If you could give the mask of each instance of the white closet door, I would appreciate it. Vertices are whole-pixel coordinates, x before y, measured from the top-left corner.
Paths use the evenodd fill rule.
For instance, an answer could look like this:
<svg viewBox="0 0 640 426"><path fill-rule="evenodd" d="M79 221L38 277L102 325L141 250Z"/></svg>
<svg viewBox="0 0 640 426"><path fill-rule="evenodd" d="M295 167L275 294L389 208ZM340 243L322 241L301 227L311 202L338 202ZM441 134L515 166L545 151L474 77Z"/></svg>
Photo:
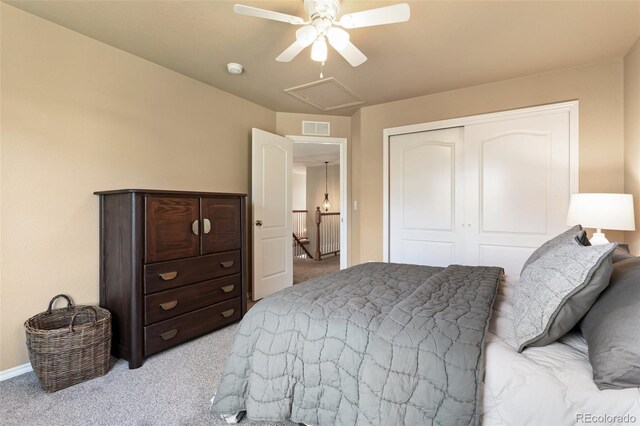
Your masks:
<svg viewBox="0 0 640 426"><path fill-rule="evenodd" d="M531 253L544 242L566 229L565 223L570 191L570 145L568 112L548 112L522 118L510 119L465 127L466 191L466 260L470 264L503 266L507 274L519 275L522 266Z"/></svg>
<svg viewBox="0 0 640 426"><path fill-rule="evenodd" d="M390 248L389 258L391 262L439 266L444 266L461 261L464 252L462 231L464 175L463 136L462 127L395 136L391 137L389 158L390 182L389 236Z"/></svg>

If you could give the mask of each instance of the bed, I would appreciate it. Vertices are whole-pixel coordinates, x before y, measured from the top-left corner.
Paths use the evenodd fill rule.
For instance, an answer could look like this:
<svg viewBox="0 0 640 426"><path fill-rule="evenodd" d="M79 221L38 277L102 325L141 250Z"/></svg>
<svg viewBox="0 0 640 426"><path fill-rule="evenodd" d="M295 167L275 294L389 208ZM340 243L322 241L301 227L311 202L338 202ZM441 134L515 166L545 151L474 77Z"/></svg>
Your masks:
<svg viewBox="0 0 640 426"><path fill-rule="evenodd" d="M479 397L483 367L484 341L502 268L452 265L445 268L402 264L366 263L299 284L274 294L257 303L240 323L212 405L212 411L232 421L237 419L236 413L245 411L250 419L269 421L289 420L309 425L362 424L395 424L400 417L408 424L473 424L479 421Z"/></svg>
<svg viewBox="0 0 640 426"><path fill-rule="evenodd" d="M486 425L569 425L583 423L610 424L634 424L640 421L640 388L600 391L594 383L585 340L579 330L574 330L556 342L546 346L529 348L521 353L516 351L512 318L514 287L517 283L517 277L506 277L501 284L495 301L488 335L486 341L486 360L482 402L482 423ZM620 416L619 421L602 421L602 416ZM599 417L593 422L587 420L587 415Z"/></svg>
<svg viewBox="0 0 640 426"><path fill-rule="evenodd" d="M518 353L513 324L513 290L516 280L503 276L500 268L451 265L447 268L379 263L367 263L303 283L264 299L251 309L240 325L220 383L212 401L212 411L223 416L230 423L238 421L245 411L250 419L271 421L288 420L309 425L334 424L475 424L497 425L534 424L621 423L640 421L640 389L600 391L594 384L585 342L579 332L571 332L557 342Z"/></svg>

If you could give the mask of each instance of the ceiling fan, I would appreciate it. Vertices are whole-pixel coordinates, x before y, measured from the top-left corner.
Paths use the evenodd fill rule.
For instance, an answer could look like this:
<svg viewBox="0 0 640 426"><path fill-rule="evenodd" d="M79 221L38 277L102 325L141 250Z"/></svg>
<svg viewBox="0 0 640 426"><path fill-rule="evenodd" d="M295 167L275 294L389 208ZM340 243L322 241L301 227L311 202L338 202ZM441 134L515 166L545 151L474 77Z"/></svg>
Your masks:
<svg viewBox="0 0 640 426"><path fill-rule="evenodd" d="M405 3L347 14L337 19L340 9L340 0L304 0L304 6L309 17L307 21L302 18L278 12L238 4L234 5L234 11L239 14L283 22L293 25L304 25L296 31L296 41L292 44L275 59L280 62L289 62L308 46L312 45L311 54L312 61L324 62L327 57L327 42L354 67L360 65L366 61L367 57L356 47L350 42L349 33L343 29L351 29L404 22L408 21L410 17L409 5Z"/></svg>

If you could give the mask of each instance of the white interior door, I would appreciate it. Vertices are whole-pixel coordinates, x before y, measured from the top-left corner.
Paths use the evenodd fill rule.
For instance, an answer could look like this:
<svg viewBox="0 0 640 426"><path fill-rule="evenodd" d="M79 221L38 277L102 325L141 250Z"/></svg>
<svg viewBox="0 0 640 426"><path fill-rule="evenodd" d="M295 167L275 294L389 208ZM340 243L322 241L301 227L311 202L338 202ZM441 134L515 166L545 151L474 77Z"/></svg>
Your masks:
<svg viewBox="0 0 640 426"><path fill-rule="evenodd" d="M467 263L472 264L503 266L507 274L519 275L523 264L533 251L547 240L567 229L565 223L570 194L570 146L569 111L539 113L528 117L504 120L465 127L466 187L466 231Z"/></svg>
<svg viewBox="0 0 640 426"><path fill-rule="evenodd" d="M464 185L463 128L453 128L400 135L391 137L389 156L389 258L391 262L439 266L444 266L461 262L464 255L463 204L464 200L463 195Z"/></svg>
<svg viewBox="0 0 640 426"><path fill-rule="evenodd" d="M293 285L292 222L292 162L293 152L291 140L254 128L252 132L252 212L253 244L253 284L252 299L256 301L270 294Z"/></svg>

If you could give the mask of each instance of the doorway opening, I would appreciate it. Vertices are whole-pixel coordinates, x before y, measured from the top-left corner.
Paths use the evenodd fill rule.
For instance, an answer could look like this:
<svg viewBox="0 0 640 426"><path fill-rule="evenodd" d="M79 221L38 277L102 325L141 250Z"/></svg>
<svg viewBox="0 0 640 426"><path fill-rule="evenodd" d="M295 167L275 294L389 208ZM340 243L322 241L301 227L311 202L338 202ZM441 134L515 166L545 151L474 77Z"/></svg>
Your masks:
<svg viewBox="0 0 640 426"><path fill-rule="evenodd" d="M347 264L346 251L346 160L346 139L291 136L286 136L293 141L292 212L293 234L293 284L295 284L345 268Z"/></svg>

